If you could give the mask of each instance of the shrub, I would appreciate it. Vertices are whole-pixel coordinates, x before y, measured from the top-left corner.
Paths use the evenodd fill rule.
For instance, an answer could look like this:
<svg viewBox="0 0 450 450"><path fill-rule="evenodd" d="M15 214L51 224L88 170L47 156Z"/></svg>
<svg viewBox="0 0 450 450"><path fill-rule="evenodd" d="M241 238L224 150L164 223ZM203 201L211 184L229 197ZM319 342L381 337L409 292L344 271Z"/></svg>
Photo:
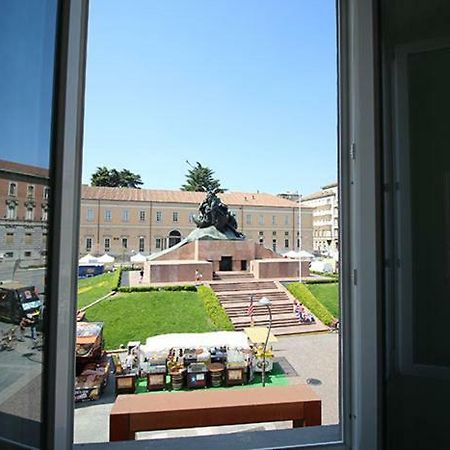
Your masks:
<svg viewBox="0 0 450 450"><path fill-rule="evenodd" d="M307 284L324 284L335 283L340 280L337 278L330 278L328 279L313 279L303 280L302 283Z"/></svg>
<svg viewBox="0 0 450 450"><path fill-rule="evenodd" d="M339 279L339 273L328 272L324 272L311 270L310 269L310 273L326 277L330 278Z"/></svg>
<svg viewBox="0 0 450 450"><path fill-rule="evenodd" d="M207 313L210 319L216 328L220 330L230 331L234 331L234 327L226 312L222 306L219 300L212 289L205 286L198 286L198 293L204 304Z"/></svg>
<svg viewBox="0 0 450 450"><path fill-rule="evenodd" d="M115 277L114 282L112 287L112 291L118 291L122 288L120 288L121 284L122 270L123 270L120 266L115 272Z"/></svg>
<svg viewBox="0 0 450 450"><path fill-rule="evenodd" d="M336 320L333 316L319 301L311 292L306 285L301 283L296 282L288 285L287 287L289 291L292 294L321 321L328 326L333 326Z"/></svg>

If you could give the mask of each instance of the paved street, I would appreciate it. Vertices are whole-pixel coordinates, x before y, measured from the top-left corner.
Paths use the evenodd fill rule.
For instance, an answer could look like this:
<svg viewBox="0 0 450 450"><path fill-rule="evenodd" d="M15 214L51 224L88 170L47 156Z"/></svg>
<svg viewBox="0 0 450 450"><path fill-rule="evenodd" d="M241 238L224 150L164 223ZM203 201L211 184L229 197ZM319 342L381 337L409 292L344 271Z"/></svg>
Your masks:
<svg viewBox="0 0 450 450"><path fill-rule="evenodd" d="M25 284L35 286L39 292L44 292L44 285L45 269L41 268L21 269L19 268L16 272L14 280ZM0 264L0 281L12 281L14 263L11 263L2 261Z"/></svg>
<svg viewBox="0 0 450 450"><path fill-rule="evenodd" d="M15 342L11 351L6 350L0 351L0 411L33 420L40 420L41 386L42 352L33 348L33 342L29 336L31 331L27 328L24 342ZM24 270L19 268L16 273L14 279L26 285L35 286L39 292L44 292L44 278L45 270L41 268ZM0 281L7 281L12 279L14 263L1 261L0 266ZM0 320L0 335L14 327L17 327L16 336L20 335L17 326Z"/></svg>
<svg viewBox="0 0 450 450"><path fill-rule="evenodd" d="M322 424L338 424L338 333L323 333L311 335L303 335L280 337L278 343L273 346L277 357L285 358L295 372L288 378L290 383L304 383L309 379L317 380L318 384L310 385L322 399ZM90 442L103 442L108 441L109 431L109 415L114 397L112 390L112 382L99 402L76 404L75 416L74 443ZM136 439L150 439L180 436L190 436L236 432L241 431L255 431L291 428L291 422L277 422L221 427L210 427L206 428L138 433Z"/></svg>
<svg viewBox="0 0 450 450"><path fill-rule="evenodd" d="M40 420L41 388L42 352L33 348L33 342L29 337L29 329L25 335L24 342L16 342L11 351L6 350L0 351L0 411L33 420ZM0 333L11 328L11 324L0 322Z"/></svg>

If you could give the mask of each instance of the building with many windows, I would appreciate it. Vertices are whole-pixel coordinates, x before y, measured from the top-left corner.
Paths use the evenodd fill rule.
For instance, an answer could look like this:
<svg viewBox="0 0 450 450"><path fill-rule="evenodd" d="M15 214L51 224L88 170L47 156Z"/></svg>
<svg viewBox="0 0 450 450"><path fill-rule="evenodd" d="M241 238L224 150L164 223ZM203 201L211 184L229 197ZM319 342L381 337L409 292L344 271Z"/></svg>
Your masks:
<svg viewBox="0 0 450 450"><path fill-rule="evenodd" d="M206 193L179 191L98 187L83 186L82 191L80 229L80 255L89 252L96 254L109 253L115 256L124 258L138 252L146 254L155 253L175 245L188 235L196 226L193 220L194 215L198 213L198 206L204 199ZM227 192L219 195L235 215L239 229L247 238L263 244L281 254L293 250L298 250L300 244L298 204L271 194ZM309 251L313 249L312 222L312 208L302 208L302 248Z"/></svg>
<svg viewBox="0 0 450 450"><path fill-rule="evenodd" d="M302 207L313 208L313 250L316 252L333 256L337 255L339 234L339 210L338 187L337 183L333 183L322 187L320 191L302 197Z"/></svg>
<svg viewBox="0 0 450 450"><path fill-rule="evenodd" d="M47 237L47 223L49 192L48 181L48 170L42 168L8 161L0 160L0 254L4 260L12 260L41 261L46 257Z"/></svg>

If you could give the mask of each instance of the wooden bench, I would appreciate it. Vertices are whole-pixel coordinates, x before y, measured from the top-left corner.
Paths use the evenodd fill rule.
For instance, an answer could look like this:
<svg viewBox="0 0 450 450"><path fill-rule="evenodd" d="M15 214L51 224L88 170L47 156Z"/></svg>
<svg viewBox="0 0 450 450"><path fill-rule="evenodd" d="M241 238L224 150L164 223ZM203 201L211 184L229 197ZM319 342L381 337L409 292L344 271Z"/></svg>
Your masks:
<svg viewBox="0 0 450 450"><path fill-rule="evenodd" d="M293 427L321 425L321 401L315 392L307 385L292 385L283 387L265 387L242 389L207 390L171 393L128 395L118 396L110 414L110 441L135 440L135 432L185 428L230 425L264 422L293 420Z"/></svg>

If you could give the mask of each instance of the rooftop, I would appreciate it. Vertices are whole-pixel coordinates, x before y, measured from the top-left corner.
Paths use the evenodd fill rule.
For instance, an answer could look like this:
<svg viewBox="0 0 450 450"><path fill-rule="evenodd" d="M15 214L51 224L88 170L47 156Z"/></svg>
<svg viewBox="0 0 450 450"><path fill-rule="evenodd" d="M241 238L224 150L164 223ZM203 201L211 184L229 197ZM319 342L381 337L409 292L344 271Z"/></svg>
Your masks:
<svg viewBox="0 0 450 450"><path fill-rule="evenodd" d="M101 187L97 187L82 185L82 200L106 200L146 202L175 203L189 203L198 205L205 199L206 193L202 192L195 192L172 190L137 189L129 188ZM218 195L226 205L239 205L258 206L273 207L285 207L294 208L298 207L297 203L271 194L265 193L226 192Z"/></svg>

